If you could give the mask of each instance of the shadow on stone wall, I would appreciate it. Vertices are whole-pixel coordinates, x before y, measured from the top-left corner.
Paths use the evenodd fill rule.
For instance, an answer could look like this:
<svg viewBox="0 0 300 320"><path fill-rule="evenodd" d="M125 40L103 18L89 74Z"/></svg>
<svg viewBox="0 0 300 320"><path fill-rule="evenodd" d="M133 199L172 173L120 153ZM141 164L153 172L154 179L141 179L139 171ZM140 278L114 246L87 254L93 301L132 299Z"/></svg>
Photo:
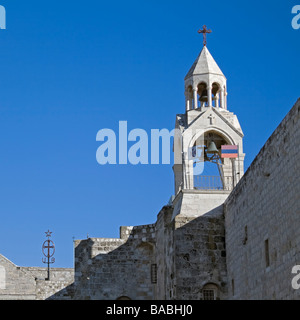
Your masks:
<svg viewBox="0 0 300 320"><path fill-rule="evenodd" d="M191 300L202 300L208 297L204 297L204 290L213 290L215 299L227 299L227 283L226 260L225 237L223 205L197 218L192 218L177 216L175 219L174 244L175 259L176 295L176 299ZM216 288L214 289L207 289L208 286Z"/></svg>
<svg viewBox="0 0 300 320"><path fill-rule="evenodd" d="M75 255L75 282L48 299L53 300L73 299L78 300L116 300L122 297L126 297L135 300L146 300L161 299L172 300L176 299L191 300L200 300L204 298L203 291L208 285L215 287L215 299L225 299L227 294L226 257L223 206L220 206L203 216L196 218L178 216L171 221L170 207L164 207L160 213L156 224L133 227L121 227L121 239L92 238L76 242Z"/></svg>
<svg viewBox="0 0 300 320"><path fill-rule="evenodd" d="M127 297L131 299L153 299L153 285L151 281L151 265L155 263L155 242L153 236L154 228L153 224L145 226L133 227L126 239L115 239L91 238L86 240L78 241L75 250L75 282L49 298L49 300L62 300L66 299L83 300L115 300L123 297Z"/></svg>

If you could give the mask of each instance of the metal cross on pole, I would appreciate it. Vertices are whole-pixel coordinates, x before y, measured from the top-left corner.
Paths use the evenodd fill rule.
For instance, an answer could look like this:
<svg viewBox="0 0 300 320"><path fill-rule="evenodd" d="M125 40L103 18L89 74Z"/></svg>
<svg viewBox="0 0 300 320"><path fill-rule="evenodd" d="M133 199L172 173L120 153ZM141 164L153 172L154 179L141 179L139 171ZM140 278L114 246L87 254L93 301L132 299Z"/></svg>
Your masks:
<svg viewBox="0 0 300 320"><path fill-rule="evenodd" d="M49 281L50 279L50 264L52 264L55 262L55 258L53 258L53 256L55 252L55 246L53 241L51 240L50 239L52 232L49 231L45 232L48 239L43 243L42 250L43 253L46 258L43 258L42 261L43 263L47 263L48 267L48 274L46 279L44 280Z"/></svg>
<svg viewBox="0 0 300 320"><path fill-rule="evenodd" d="M203 36L203 44L205 47L207 43L206 39L206 35L209 33L212 33L212 30L208 29L207 28L205 24L203 27L203 30L200 29L198 32L200 35L202 32Z"/></svg>

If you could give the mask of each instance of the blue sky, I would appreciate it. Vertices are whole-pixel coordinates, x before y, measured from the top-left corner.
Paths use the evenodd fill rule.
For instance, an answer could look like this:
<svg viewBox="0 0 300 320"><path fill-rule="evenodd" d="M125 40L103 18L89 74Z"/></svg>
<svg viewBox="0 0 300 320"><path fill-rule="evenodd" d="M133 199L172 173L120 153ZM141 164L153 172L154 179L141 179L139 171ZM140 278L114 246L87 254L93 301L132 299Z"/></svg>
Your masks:
<svg viewBox="0 0 300 320"><path fill-rule="evenodd" d="M0 252L19 266L43 266L41 247L48 229L53 230L53 240L56 244L56 267L73 267L73 239L85 239L88 233L90 237L118 237L120 225L141 225L155 222L157 214L173 193L174 185L171 165L116 165L100 166L96 160L96 151L100 144L96 140L97 131L104 128L118 129L119 121L128 121L128 130L142 128L148 132L152 129L173 129L176 113L184 113L184 77L202 48L202 37L196 32L205 24L214 31L208 38L208 48L227 78L228 88L228 109L238 115L244 134L245 167L249 166L260 149L299 97L300 51L300 30L293 30L291 8L300 1L231 1L157 0L145 1L103 1L99 0L71 1L0 0L0 5L5 6L7 15L7 30L0 30L0 141L1 147L0 178Z"/></svg>

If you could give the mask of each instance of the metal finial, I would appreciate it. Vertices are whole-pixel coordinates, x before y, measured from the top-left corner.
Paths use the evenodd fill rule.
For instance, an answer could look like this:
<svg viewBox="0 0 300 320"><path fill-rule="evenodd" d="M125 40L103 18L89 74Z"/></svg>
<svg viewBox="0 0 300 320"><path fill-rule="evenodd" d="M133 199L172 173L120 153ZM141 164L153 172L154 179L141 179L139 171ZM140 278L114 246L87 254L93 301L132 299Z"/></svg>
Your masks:
<svg viewBox="0 0 300 320"><path fill-rule="evenodd" d="M198 32L199 34L203 34L203 44L205 47L207 43L206 39L206 35L209 33L212 33L212 30L208 29L207 28L205 24L203 27L203 30L200 29Z"/></svg>

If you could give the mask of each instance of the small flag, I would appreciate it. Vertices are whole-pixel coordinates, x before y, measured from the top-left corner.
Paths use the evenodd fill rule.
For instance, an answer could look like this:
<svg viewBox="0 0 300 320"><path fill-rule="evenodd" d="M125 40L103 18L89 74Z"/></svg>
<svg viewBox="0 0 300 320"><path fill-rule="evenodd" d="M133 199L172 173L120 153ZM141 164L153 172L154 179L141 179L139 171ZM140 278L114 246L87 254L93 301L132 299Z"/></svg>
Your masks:
<svg viewBox="0 0 300 320"><path fill-rule="evenodd" d="M221 157L224 158L238 158L238 146L234 145L224 145L222 146L221 147Z"/></svg>

